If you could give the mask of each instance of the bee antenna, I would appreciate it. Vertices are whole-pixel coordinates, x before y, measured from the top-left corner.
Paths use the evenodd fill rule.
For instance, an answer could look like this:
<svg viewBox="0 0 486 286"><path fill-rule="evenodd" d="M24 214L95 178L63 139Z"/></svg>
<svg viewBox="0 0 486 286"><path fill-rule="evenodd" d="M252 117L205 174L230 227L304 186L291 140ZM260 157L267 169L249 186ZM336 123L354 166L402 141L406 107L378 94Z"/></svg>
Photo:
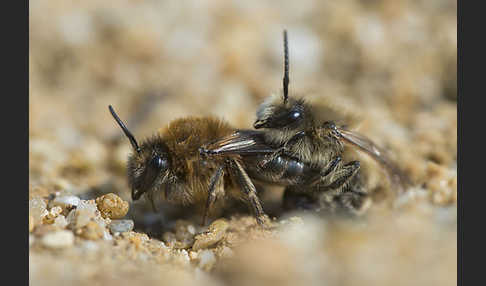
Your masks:
<svg viewBox="0 0 486 286"><path fill-rule="evenodd" d="M284 71L283 84L283 88L284 104L286 104L288 99L288 95L289 75L289 57L288 46L287 31L285 30L283 31L284 43Z"/></svg>
<svg viewBox="0 0 486 286"><path fill-rule="evenodd" d="M110 112L121 128L130 141L130 142L132 146L138 154L141 151L135 138L127 128L125 125L118 116L111 105L109 105L109 110Z"/></svg>

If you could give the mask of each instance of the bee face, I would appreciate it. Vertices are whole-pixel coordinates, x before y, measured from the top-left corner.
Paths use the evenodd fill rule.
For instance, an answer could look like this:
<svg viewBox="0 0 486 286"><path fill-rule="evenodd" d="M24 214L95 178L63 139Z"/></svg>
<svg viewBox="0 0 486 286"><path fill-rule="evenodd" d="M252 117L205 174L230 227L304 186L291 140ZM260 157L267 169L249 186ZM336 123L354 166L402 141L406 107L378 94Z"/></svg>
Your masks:
<svg viewBox="0 0 486 286"><path fill-rule="evenodd" d="M265 128L272 128L277 129L286 127L293 129L298 128L304 124L304 120L308 115L307 109L302 99L296 99L290 98L284 103L281 98L273 96L275 97L271 97L260 106L257 112L257 119L254 124L254 129Z"/></svg>
<svg viewBox="0 0 486 286"><path fill-rule="evenodd" d="M135 152L129 157L128 164L128 177L132 192L132 200L138 200L142 194L158 189L166 180L170 172L171 165L172 165L170 153L167 147L160 138L153 138L141 145L140 152Z"/></svg>

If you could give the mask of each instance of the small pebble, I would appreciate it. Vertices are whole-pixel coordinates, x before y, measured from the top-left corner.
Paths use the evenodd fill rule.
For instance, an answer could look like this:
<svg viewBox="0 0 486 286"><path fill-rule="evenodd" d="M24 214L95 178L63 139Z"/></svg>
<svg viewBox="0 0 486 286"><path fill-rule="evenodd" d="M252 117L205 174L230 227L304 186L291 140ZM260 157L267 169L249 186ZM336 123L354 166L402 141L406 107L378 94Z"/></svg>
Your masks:
<svg viewBox="0 0 486 286"><path fill-rule="evenodd" d="M149 237L144 233L128 232L123 232L125 233L121 233L122 237L127 238L129 242L130 242L135 245L136 249L139 250L143 248L145 243L149 241Z"/></svg>
<svg viewBox="0 0 486 286"><path fill-rule="evenodd" d="M235 253L231 250L232 249L226 246L224 246L220 251L219 249L218 255L219 257L228 258L233 256L234 254Z"/></svg>
<svg viewBox="0 0 486 286"><path fill-rule="evenodd" d="M86 239L93 240L97 240L102 238L104 234L104 229L100 225L93 221L90 221L89 223L80 230L80 236Z"/></svg>
<svg viewBox="0 0 486 286"><path fill-rule="evenodd" d="M194 226L189 222L184 220L177 220L175 224L175 234L177 241L176 245L174 246L177 248L188 248L192 246L194 242L194 238L195 230Z"/></svg>
<svg viewBox="0 0 486 286"><path fill-rule="evenodd" d="M198 256L199 258L199 267L204 270L207 271L208 271L213 267L216 262L216 258L214 254L211 250L204 250L200 252Z"/></svg>
<svg viewBox="0 0 486 286"><path fill-rule="evenodd" d="M34 222L34 226L40 225L42 222L42 217L45 213L46 209L46 203L42 198L38 197L35 197L30 200L29 201L29 213L33 218Z"/></svg>
<svg viewBox="0 0 486 286"><path fill-rule="evenodd" d="M189 225L187 226L187 230L191 235L195 235L196 233L196 229L193 225Z"/></svg>
<svg viewBox="0 0 486 286"><path fill-rule="evenodd" d="M70 221L75 225L73 225L75 229L81 228L87 225L90 221L96 217L98 211L94 202L95 201L84 201L82 200L74 211L75 211L75 216L74 220ZM69 219L69 216L71 213L68 216Z"/></svg>
<svg viewBox="0 0 486 286"><path fill-rule="evenodd" d="M68 225L74 226L76 221L76 209L74 209L70 211L66 217L66 219L68 223Z"/></svg>
<svg viewBox="0 0 486 286"><path fill-rule="evenodd" d="M192 247L193 250L196 251L200 249L208 248L208 247L213 245L222 240L229 226L226 220L222 219L218 219L211 224L207 232L200 234L195 237L195 241Z"/></svg>
<svg viewBox="0 0 486 286"><path fill-rule="evenodd" d="M106 240L113 240L113 236L108 232L110 231L104 230L103 235L103 239Z"/></svg>
<svg viewBox="0 0 486 286"><path fill-rule="evenodd" d="M60 215L56 217L53 223L53 225L62 229L66 227L68 224L67 220L66 219L63 215Z"/></svg>
<svg viewBox="0 0 486 286"><path fill-rule="evenodd" d="M186 266L190 265L190 259L188 254L186 250L182 249L175 252L172 258L174 263L179 265L182 266Z"/></svg>
<svg viewBox="0 0 486 286"><path fill-rule="evenodd" d="M177 241L175 234L171 232L165 232L162 237L164 242L166 243L168 247L173 248Z"/></svg>
<svg viewBox="0 0 486 286"><path fill-rule="evenodd" d="M47 224L51 224L54 223L55 220L62 212L63 211L61 207L57 206L56 206L52 208L51 208L45 216L43 216L43 223Z"/></svg>
<svg viewBox="0 0 486 286"><path fill-rule="evenodd" d="M115 194L111 193L99 197L96 199L96 203L99 210L104 218L117 219L124 217L127 213L129 208L129 204L125 201Z"/></svg>
<svg viewBox="0 0 486 286"><path fill-rule="evenodd" d="M189 254L190 259L193 260L198 258L198 253L194 251L190 251Z"/></svg>
<svg viewBox="0 0 486 286"><path fill-rule="evenodd" d="M42 237L41 242L44 246L51 248L58 249L68 247L73 245L74 241L74 236L72 232L70 231L64 230L61 230L49 233L48 233Z"/></svg>
<svg viewBox="0 0 486 286"><path fill-rule="evenodd" d="M79 205L80 200L81 199L76 196L68 195L64 196L59 196L53 199L50 203L50 205L54 206L58 206L64 209L70 209Z"/></svg>
<svg viewBox="0 0 486 286"><path fill-rule="evenodd" d="M133 220L112 220L110 224L109 223L109 228L111 232L111 233L124 232L130 231L133 230L134 226L134 224Z"/></svg>

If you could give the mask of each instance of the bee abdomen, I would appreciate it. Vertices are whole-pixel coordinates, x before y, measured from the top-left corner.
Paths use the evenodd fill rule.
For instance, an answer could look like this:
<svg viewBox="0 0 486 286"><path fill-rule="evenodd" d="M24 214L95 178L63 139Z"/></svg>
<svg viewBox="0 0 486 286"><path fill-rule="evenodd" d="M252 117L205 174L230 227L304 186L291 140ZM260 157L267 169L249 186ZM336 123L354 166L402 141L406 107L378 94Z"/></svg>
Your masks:
<svg viewBox="0 0 486 286"><path fill-rule="evenodd" d="M269 182L277 183L285 185L292 185L297 184L304 183L306 175L309 173L308 168L305 164L299 161L286 156L279 156L274 159L270 161L263 166L257 167L252 167L259 164L249 164L249 172L252 177L263 180Z"/></svg>
<svg viewBox="0 0 486 286"><path fill-rule="evenodd" d="M291 179L295 180L295 179L300 177L304 174L305 168L306 170L305 166L302 162L296 161L298 160L288 159L286 160L280 157L282 161L287 161L280 163L285 165L285 169L283 174L281 178L284 179Z"/></svg>

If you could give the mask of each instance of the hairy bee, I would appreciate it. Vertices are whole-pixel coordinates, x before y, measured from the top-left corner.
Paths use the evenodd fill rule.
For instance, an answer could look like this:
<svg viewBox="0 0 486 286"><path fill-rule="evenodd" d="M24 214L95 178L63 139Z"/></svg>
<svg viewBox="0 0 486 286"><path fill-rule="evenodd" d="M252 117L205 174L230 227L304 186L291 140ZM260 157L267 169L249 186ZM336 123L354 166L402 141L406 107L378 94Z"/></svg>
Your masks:
<svg viewBox="0 0 486 286"><path fill-rule="evenodd" d="M341 208L357 211L362 207L368 194L363 190L359 173L360 161L343 162L344 146L348 144L370 155L386 169L392 182L397 188L402 189L410 183L408 179L382 149L365 136L337 125L326 117L327 110L321 106L308 104L304 99L288 97L289 76L288 44L286 31L284 31L284 71L282 96L272 96L259 106L256 114L257 118L254 124L254 129L265 129L252 131L241 130L204 147L204 153L215 155L241 155L251 178L287 186L284 195L284 205L308 208L322 208L326 209ZM265 153L257 154L249 151L259 149L276 149L270 154Z"/></svg>
<svg viewBox="0 0 486 286"><path fill-rule="evenodd" d="M138 200L145 193L155 211L154 196L159 194L166 202L183 205L191 205L205 202L205 208L203 218L203 225L205 225L210 211L216 201L223 202L228 198L233 198L244 200L250 207L260 225L264 223L265 215L263 210L254 185L246 172L238 155L227 156L223 158L202 156L198 149L202 145L233 133L234 129L224 122L215 118L209 117L196 118L192 117L171 121L168 126L146 140L140 146L110 105L109 110L114 118L130 141L134 151L128 159L127 170L129 184L131 188L132 201Z"/></svg>

